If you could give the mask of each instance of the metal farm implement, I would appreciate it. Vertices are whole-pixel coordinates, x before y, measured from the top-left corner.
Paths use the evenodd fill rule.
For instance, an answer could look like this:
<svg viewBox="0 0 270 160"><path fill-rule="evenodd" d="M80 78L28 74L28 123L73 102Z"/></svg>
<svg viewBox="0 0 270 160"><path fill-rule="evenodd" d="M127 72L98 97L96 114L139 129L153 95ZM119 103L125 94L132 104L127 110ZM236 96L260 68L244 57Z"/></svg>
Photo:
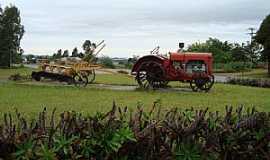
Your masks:
<svg viewBox="0 0 270 160"><path fill-rule="evenodd" d="M69 84L73 84L77 86L84 87L89 83L92 83L95 79L95 70L101 68L101 65L95 64L94 65L93 60L97 55L105 46L104 41L103 41L96 45L93 43L94 46L91 49L89 54L84 57L91 55L89 56L93 57L88 61L85 61L81 60L77 62L70 62L66 60L64 65L60 64L41 63L40 68L42 70L37 72L33 71L32 74L32 79L39 81L43 78L63 82L65 82ZM103 44L100 49L96 52L95 53L95 49L101 45L102 44Z"/></svg>
<svg viewBox="0 0 270 160"><path fill-rule="evenodd" d="M97 65L86 63L77 63L71 66L66 66L49 64L45 64L41 65L42 71L34 72L32 72L32 78L37 81L41 81L41 78L45 78L62 82L66 82L69 84L74 84L77 86L85 86L89 83L92 83L95 79L95 69L102 68L98 65Z"/></svg>

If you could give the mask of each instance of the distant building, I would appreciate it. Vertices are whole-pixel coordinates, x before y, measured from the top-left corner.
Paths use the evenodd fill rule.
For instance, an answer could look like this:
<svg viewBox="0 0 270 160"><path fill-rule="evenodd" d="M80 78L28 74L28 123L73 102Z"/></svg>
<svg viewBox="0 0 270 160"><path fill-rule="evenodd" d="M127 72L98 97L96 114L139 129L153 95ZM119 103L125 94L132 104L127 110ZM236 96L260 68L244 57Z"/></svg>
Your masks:
<svg viewBox="0 0 270 160"><path fill-rule="evenodd" d="M114 65L122 65L127 63L128 59L126 58L121 58L116 57L112 58L112 60Z"/></svg>

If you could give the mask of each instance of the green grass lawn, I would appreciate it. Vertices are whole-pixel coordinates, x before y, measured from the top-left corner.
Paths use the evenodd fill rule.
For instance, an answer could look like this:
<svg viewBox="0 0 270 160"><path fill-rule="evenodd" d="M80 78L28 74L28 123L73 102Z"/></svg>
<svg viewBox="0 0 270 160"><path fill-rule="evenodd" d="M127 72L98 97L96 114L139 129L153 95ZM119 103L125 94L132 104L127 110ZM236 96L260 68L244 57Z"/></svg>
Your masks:
<svg viewBox="0 0 270 160"><path fill-rule="evenodd" d="M16 74L18 73L22 75L31 75L31 73L33 70L34 69L23 67L22 68L6 69L1 69L0 67L0 80L7 80L10 75Z"/></svg>
<svg viewBox="0 0 270 160"><path fill-rule="evenodd" d="M0 111L2 115L5 112L14 111L14 108L18 108L19 111L26 113L31 117L36 113L41 111L44 106L50 111L54 108L57 108L58 113L67 110L73 110L81 112L85 114L91 114L97 111L107 111L111 108L113 100L120 106L127 106L130 108L134 108L138 103L142 104L146 109L150 108L154 101L160 100L164 109L174 107L184 108L188 107L203 108L208 107L212 110L217 110L224 111L224 107L227 105L231 105L235 106L244 105L248 107L256 106L258 110L266 111L270 111L270 89L232 85L220 84L215 84L212 90L208 93L197 93L185 91L172 92L152 91L121 91L98 89L89 87L85 88L78 88L71 86L65 86L59 85L55 86L41 85L29 85L12 82L8 82L4 83L0 83ZM116 75L97 75L96 83L117 84L136 85L135 81L130 77L118 74ZM11 72L0 70L0 77L7 77ZM180 83L173 82L172 86L180 86ZM21 71L29 72L28 68Z"/></svg>
<svg viewBox="0 0 270 160"><path fill-rule="evenodd" d="M134 77L130 75L120 74L98 74L100 75L96 75L96 79L95 79L94 83L99 84L103 84L120 85L127 85L136 86L138 85ZM189 84L180 83L176 81L172 81L174 82L170 82L169 85L175 87L184 87L188 86L189 88Z"/></svg>
<svg viewBox="0 0 270 160"><path fill-rule="evenodd" d="M110 84L119 85L137 85L137 83L133 77L129 75L123 74L98 74L97 76L96 74L96 78L94 82L95 83Z"/></svg>

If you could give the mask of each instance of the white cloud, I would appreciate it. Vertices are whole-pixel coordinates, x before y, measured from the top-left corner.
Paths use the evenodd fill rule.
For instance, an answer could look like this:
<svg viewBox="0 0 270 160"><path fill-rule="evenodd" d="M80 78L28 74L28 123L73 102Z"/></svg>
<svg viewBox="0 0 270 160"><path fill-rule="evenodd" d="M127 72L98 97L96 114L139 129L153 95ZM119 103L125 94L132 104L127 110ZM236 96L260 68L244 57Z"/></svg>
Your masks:
<svg viewBox="0 0 270 160"><path fill-rule="evenodd" d="M216 37L225 40L236 41L241 42L249 39L245 33L249 27L258 27L262 20L269 12L270 1L264 0L229 0L225 1L209 0L183 1L183 0L115 0L100 0L96 1L82 0L59 1L51 0L4 0L1 5L6 5L12 3L20 8L23 22L25 26L26 33L22 41L22 45L26 53L43 54L51 54L59 48L66 48L70 50L76 46L80 47L82 43L85 39L95 40L97 41L103 39L107 40L107 47L103 53L112 56L129 56L133 54L147 53L152 48L159 44L165 52L172 49L175 50L179 41L183 41L189 43L196 41L202 41L210 37Z"/></svg>

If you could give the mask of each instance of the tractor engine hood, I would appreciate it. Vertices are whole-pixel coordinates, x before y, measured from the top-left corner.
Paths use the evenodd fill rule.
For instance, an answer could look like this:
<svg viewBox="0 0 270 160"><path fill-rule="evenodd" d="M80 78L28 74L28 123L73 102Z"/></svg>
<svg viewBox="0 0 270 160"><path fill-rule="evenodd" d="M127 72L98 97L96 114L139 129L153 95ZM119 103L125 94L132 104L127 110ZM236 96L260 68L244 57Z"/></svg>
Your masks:
<svg viewBox="0 0 270 160"><path fill-rule="evenodd" d="M186 59L193 60L207 60L212 59L212 54L210 53L205 53L189 52L186 52L182 53L170 53L170 60L181 61Z"/></svg>

